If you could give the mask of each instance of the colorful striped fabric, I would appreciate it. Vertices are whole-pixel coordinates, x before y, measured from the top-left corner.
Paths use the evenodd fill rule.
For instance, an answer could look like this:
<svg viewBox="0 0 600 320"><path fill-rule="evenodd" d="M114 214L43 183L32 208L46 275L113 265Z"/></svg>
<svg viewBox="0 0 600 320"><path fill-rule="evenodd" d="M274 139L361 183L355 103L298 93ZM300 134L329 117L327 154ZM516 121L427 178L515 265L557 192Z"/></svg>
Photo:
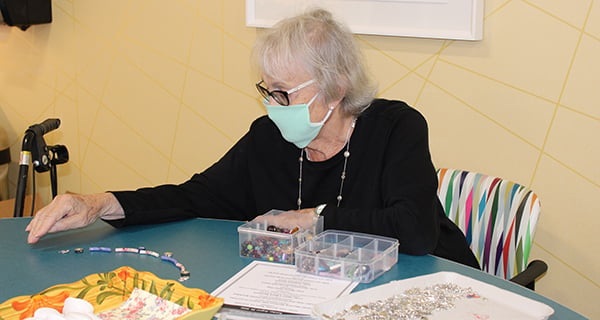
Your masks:
<svg viewBox="0 0 600 320"><path fill-rule="evenodd" d="M477 173L455 169L441 168L438 172L439 185L438 194L447 216L464 232L472 250L481 264L482 270L505 279L509 279L524 270L527 266L535 229L540 213L540 202L536 194L529 189L519 184L499 178Z"/></svg>

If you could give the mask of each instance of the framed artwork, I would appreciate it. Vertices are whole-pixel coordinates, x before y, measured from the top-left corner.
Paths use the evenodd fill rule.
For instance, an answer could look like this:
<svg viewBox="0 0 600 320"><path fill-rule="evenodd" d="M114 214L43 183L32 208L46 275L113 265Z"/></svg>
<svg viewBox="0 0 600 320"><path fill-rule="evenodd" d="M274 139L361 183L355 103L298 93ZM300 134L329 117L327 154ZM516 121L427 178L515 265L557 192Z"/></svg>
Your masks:
<svg viewBox="0 0 600 320"><path fill-rule="evenodd" d="M464 40L481 40L483 33L484 0L246 0L246 26L266 28L270 27L279 20L302 12L311 7L320 7L330 11L339 19L348 25L353 32L359 34L447 39Z"/></svg>

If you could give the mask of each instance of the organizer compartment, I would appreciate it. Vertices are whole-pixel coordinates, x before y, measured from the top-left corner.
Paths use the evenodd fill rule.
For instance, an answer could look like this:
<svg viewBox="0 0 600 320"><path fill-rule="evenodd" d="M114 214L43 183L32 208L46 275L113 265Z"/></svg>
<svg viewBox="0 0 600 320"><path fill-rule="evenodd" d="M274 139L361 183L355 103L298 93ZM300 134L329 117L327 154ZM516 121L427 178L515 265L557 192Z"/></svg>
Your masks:
<svg viewBox="0 0 600 320"><path fill-rule="evenodd" d="M351 232L332 230L328 230L319 234L315 237L299 245L295 251L295 263L298 271L307 273L368 283L372 281L388 270L397 263L398 255L398 241L392 238Z"/></svg>
<svg viewBox="0 0 600 320"><path fill-rule="evenodd" d="M278 231L273 231L267 230L271 225L267 219L267 223L262 223L248 222L238 227L240 256L260 260L290 264L294 264L294 250L301 244L310 239L323 230L323 217L319 217L309 229L300 229L294 232L289 233ZM277 215L283 212L282 210L271 210L265 215Z"/></svg>

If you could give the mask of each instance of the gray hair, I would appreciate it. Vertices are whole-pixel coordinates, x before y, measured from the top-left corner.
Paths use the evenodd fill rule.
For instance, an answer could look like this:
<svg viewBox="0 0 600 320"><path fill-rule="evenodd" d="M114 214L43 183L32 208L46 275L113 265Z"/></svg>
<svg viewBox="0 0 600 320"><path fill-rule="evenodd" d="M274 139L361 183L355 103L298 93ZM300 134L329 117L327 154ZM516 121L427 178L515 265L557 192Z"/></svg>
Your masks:
<svg viewBox="0 0 600 320"><path fill-rule="evenodd" d="M268 76L273 77L291 72L290 66L299 67L311 74L318 84L321 90L320 96L326 101L332 101L342 98L341 105L344 111L349 114L358 115L369 105L375 96L376 86L369 76L362 54L351 31L344 25L334 20L331 13L322 9L313 9L303 14L282 20L260 35L254 47L253 58L261 72ZM345 96L339 96L345 90Z"/></svg>

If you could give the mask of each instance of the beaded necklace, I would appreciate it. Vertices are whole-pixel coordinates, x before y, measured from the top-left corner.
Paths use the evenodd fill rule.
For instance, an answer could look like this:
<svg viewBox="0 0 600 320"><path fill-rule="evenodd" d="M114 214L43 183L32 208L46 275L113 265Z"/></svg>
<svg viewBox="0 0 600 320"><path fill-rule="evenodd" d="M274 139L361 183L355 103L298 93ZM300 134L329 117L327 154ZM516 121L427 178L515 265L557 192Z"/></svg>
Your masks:
<svg viewBox="0 0 600 320"><path fill-rule="evenodd" d="M350 156L349 148L350 146L350 139L351 135L356 123L356 118L354 118L347 132L346 137L345 143L346 149L343 154L344 158L344 162L341 177L339 192L337 198L337 207L339 207L342 199L342 195L343 187L346 176L346 170L349 156ZM304 154L306 153L305 148L302 148L299 159L299 167L298 190L298 197L297 201L298 209L299 211L301 209L302 199L302 188L303 166L303 162Z"/></svg>

